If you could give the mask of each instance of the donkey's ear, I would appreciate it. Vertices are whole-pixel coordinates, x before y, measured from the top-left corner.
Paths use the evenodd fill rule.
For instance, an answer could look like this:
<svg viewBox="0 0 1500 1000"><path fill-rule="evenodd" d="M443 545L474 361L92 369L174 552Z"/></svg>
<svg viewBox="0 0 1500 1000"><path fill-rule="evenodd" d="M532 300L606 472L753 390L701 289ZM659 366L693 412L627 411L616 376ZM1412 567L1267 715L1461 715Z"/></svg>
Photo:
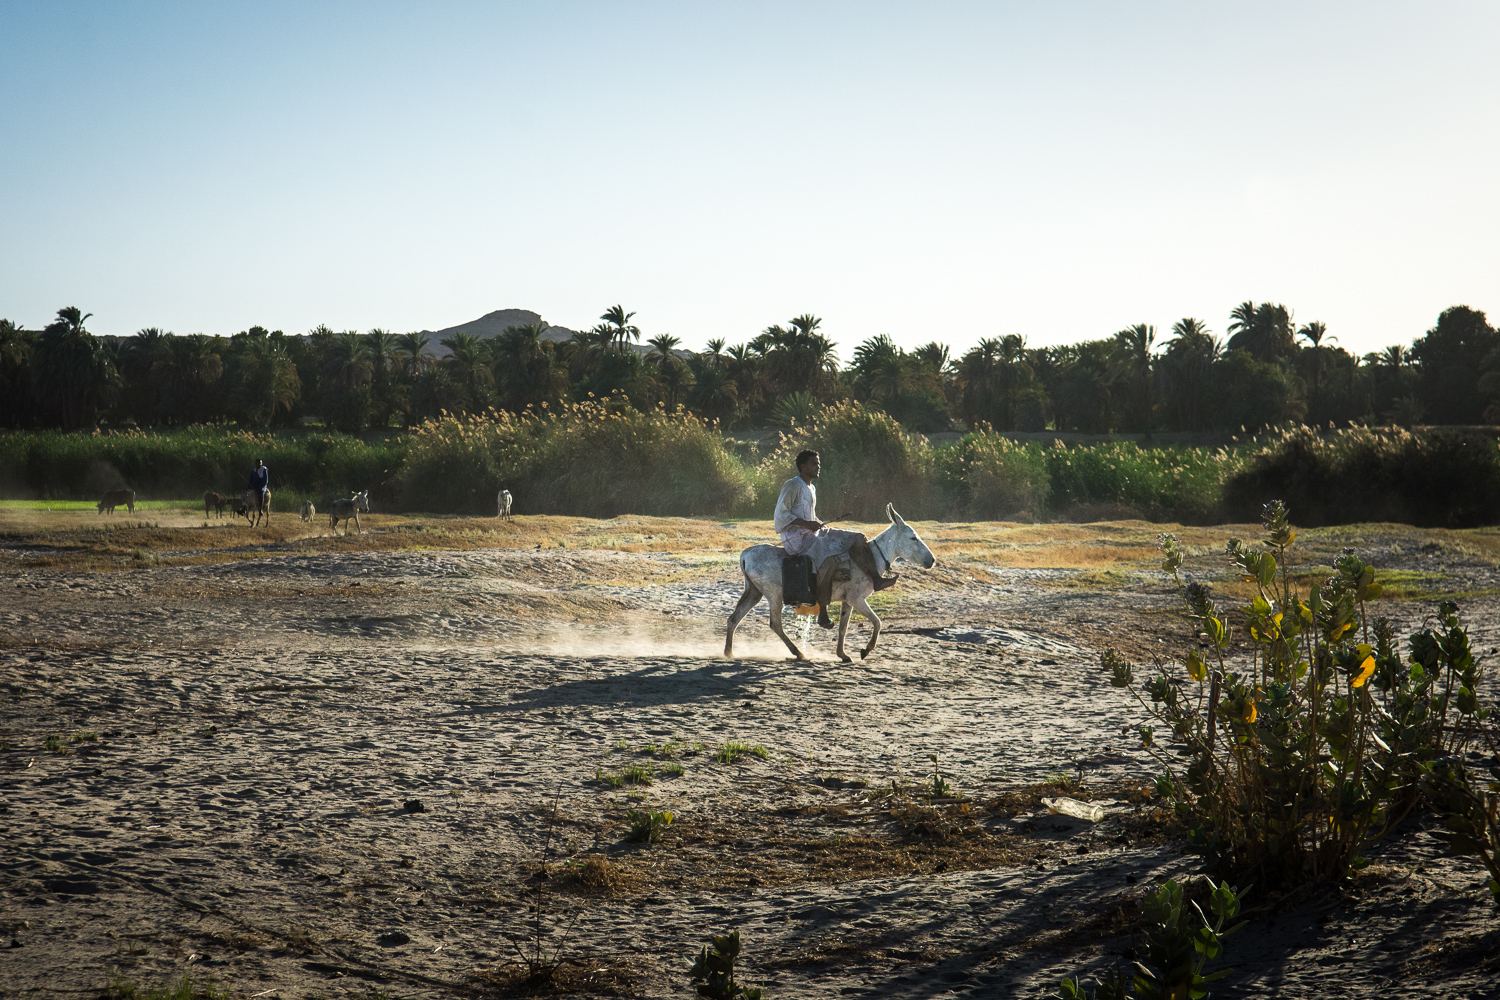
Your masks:
<svg viewBox="0 0 1500 1000"><path fill-rule="evenodd" d="M893 523L895 523L897 519L894 509L893 504L887 503L886 508L886 512L889 520Z"/></svg>

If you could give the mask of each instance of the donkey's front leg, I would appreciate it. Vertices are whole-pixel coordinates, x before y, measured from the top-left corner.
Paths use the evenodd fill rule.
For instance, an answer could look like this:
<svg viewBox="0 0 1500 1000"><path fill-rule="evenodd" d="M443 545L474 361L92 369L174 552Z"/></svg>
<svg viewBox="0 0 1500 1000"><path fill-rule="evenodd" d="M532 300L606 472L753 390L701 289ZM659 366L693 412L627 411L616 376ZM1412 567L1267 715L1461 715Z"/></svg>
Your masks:
<svg viewBox="0 0 1500 1000"><path fill-rule="evenodd" d="M868 644L861 652L861 659L865 659L874 649L881 630L882 622L869 606L867 597L861 597L856 602L856 607L867 619L871 623L872 631Z"/></svg>
<svg viewBox="0 0 1500 1000"><path fill-rule="evenodd" d="M852 605L846 598L841 604L841 613L838 630L837 654L842 661L846 663L852 662L852 658L846 654L844 649L846 633L852 617Z"/></svg>
<svg viewBox="0 0 1500 1000"><path fill-rule="evenodd" d="M770 600L770 624L773 631L780 637L796 659L800 661L806 659L801 650L789 638L783 628L782 621L782 599L778 595Z"/></svg>

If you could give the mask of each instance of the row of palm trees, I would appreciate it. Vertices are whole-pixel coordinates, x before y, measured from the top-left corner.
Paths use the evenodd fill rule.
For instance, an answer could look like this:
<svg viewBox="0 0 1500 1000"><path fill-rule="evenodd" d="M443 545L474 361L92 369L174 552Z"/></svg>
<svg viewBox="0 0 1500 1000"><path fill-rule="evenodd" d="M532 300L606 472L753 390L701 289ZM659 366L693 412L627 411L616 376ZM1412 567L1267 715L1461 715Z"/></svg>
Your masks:
<svg viewBox="0 0 1500 1000"><path fill-rule="evenodd" d="M767 426L809 421L822 406L851 396L884 409L908 426L927 432L984 425L999 429L1111 431L1197 430L1271 424L1287 420L1415 420L1434 415L1455 422L1478 421L1500 393L1500 342L1480 311L1454 306L1422 339L1358 359L1342 349L1319 321L1296 326L1290 309L1281 304L1244 302L1231 311L1224 341L1197 317L1180 319L1163 338L1151 324L1134 324L1102 339L1044 348L1030 348L1020 334L986 338L958 357L937 340L909 351L884 334L858 344L845 365L816 315L802 314L733 346L717 338L699 352L684 350L680 338L664 332L645 340L632 312L617 304L604 310L597 325L564 341L550 340L545 323L514 326L488 340L462 331L433 344L428 334L315 330L301 337L254 327L230 337L178 336L150 327L126 339L97 338L85 328L90 315L68 306L43 331L27 331L0 319L0 423L6 426L86 427L98 421L159 425L236 421L256 427L295 424L310 416L349 431L412 425L439 413L532 408L621 391L639 405L681 406L730 426Z"/></svg>

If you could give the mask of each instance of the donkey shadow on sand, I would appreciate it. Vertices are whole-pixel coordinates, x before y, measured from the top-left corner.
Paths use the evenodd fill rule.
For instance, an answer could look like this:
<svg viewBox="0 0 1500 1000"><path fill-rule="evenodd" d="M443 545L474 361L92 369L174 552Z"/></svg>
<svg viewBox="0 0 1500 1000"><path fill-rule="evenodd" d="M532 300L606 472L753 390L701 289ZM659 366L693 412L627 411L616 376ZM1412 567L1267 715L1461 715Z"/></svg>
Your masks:
<svg viewBox="0 0 1500 1000"><path fill-rule="evenodd" d="M787 555L784 547L763 544L749 547L741 553L740 564L745 580L745 589L727 624L724 655L732 658L735 629L744 618L764 598L770 603L770 627L781 639L797 660L806 660L805 655L788 636L783 626L783 560ZM871 623L872 630L868 643L859 655L864 659L873 651L881 631L881 621L867 603L874 590L874 581L851 560L846 577L842 568L835 577L831 601L841 602L842 608L838 624L837 654L845 663L853 661L845 652L845 639L852 612L855 608ZM936 565L936 558L928 547L892 506L887 504L886 511L891 524L868 543L882 573L899 558L928 569Z"/></svg>

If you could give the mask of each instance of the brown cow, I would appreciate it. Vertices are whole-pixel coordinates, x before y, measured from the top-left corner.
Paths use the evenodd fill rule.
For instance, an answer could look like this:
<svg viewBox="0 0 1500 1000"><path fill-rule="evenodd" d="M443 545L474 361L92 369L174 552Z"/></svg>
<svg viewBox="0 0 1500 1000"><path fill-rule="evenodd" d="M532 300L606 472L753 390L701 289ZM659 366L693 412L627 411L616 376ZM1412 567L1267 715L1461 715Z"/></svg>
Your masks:
<svg viewBox="0 0 1500 1000"><path fill-rule="evenodd" d="M133 515L134 510L135 492L127 489L107 490L96 506L101 515L107 510L112 515L116 506L125 505Z"/></svg>
<svg viewBox="0 0 1500 1000"><path fill-rule="evenodd" d="M221 494L213 491L209 491L204 493L205 518L209 517L211 507L216 510L218 516L222 518L227 499Z"/></svg>

